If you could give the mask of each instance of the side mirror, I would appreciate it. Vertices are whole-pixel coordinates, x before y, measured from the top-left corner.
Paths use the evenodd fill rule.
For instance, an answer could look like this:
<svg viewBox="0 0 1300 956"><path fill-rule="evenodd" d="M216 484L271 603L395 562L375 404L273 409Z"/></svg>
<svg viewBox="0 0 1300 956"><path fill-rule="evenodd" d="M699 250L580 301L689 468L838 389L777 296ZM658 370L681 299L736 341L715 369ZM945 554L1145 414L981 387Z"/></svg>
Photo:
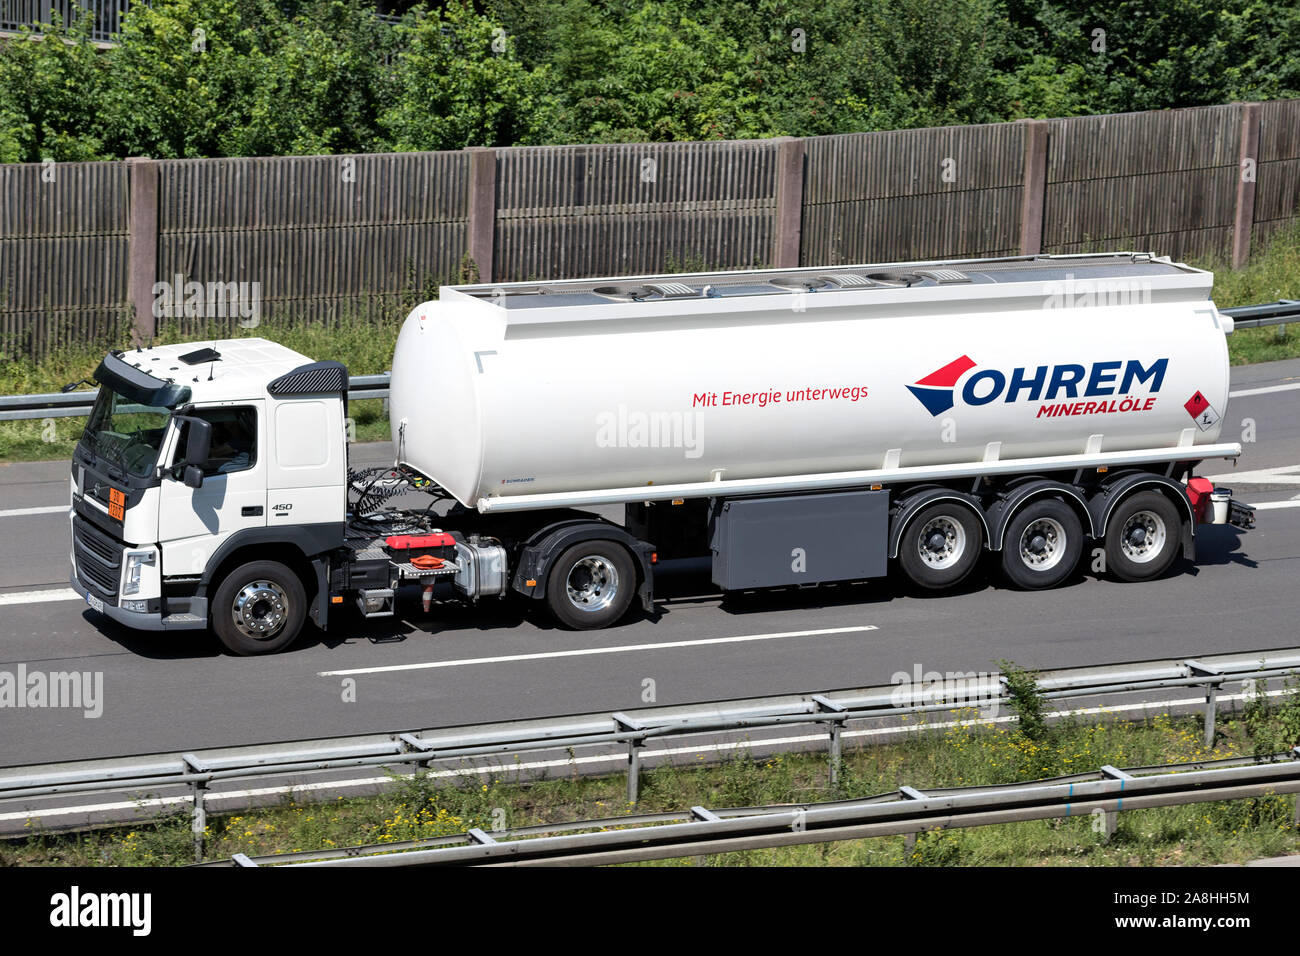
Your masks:
<svg viewBox="0 0 1300 956"><path fill-rule="evenodd" d="M180 477L186 486L196 489L203 485L203 469L207 463L210 452L212 428L211 423L205 420L189 416L177 415L175 420L189 426L184 453L180 460L171 465L169 471L173 479ZM165 469L159 468L159 475L165 474Z"/></svg>
<svg viewBox="0 0 1300 956"><path fill-rule="evenodd" d="M210 452L212 428L211 423L205 420L196 418L187 419L189 428L185 453L185 460L189 466L202 466L206 464ZM190 484L187 475L186 484Z"/></svg>

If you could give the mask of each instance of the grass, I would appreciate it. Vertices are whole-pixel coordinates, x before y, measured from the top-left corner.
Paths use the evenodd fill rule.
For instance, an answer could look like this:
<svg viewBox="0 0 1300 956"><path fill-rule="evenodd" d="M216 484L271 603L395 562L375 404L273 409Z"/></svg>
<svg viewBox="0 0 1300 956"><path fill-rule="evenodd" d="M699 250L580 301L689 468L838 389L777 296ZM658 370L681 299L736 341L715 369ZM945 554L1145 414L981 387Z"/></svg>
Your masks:
<svg viewBox="0 0 1300 956"><path fill-rule="evenodd" d="M907 784L918 788L1009 783L1114 766L1157 765L1254 753L1258 745L1295 732L1300 711L1300 694L1220 719L1215 747L1203 746L1200 717L1157 716L1144 722L1068 722L1040 728L1035 739L1014 726L930 728L898 742L846 751L839 785L828 787L824 754L783 754L757 759L741 752L719 765L707 765L702 754L644 772L638 813L710 807L793 804L887 793ZM1292 823L1293 797L1273 796L1121 813L1115 837L1106 842L1089 818L1029 822L922 834L910 850L901 836L716 855L705 861L716 866L781 865L1094 865L1098 866L1209 865L1300 852L1300 840ZM624 776L581 777L573 775L529 784L512 781L509 773L488 781L467 773L451 786L426 777L402 777L382 796L307 803L288 797L280 806L209 817L208 859L422 839L461 833L472 827L491 830L563 821L616 818L634 810L626 801ZM0 865L181 865L193 860L188 816L181 814L155 824L67 835L39 834L0 844ZM699 865L699 858L669 861L653 865Z"/></svg>
<svg viewBox="0 0 1300 956"><path fill-rule="evenodd" d="M174 324L161 329L157 341L161 344L220 336L260 336L279 342L316 360L333 359L345 363L353 375L372 374L388 370L401 318L419 297L412 294L391 319L349 314L331 323L313 324L268 320L251 330L225 328L204 333L188 332L184 336ZM1273 236L1242 270L1231 270L1213 258L1193 263L1215 271L1215 302L1222 308L1287 299L1300 299L1300 227L1300 223ZM124 347L130 342L129 326L123 322L112 341L62 349L40 360L0 360L0 395L56 392L65 384L91 375L108 347ZM50 419L0 423L0 461L56 460L69 458L83 426L80 418ZM1300 357L1300 335L1289 326L1237 331L1228 339L1230 360L1236 365ZM388 440L389 426L378 401L351 404L356 441ZM694 256L668 262L666 271L702 271L708 265ZM420 294L427 298L432 289L423 289Z"/></svg>
<svg viewBox="0 0 1300 956"><path fill-rule="evenodd" d="M1193 264L1215 271L1214 301L1220 309L1271 302L1282 299L1300 299L1300 222L1270 237L1243 268L1234 270L1212 260ZM1233 366L1300 357L1300 336L1293 326L1284 325L1255 329L1244 329L1233 333L1228 339L1230 359Z"/></svg>

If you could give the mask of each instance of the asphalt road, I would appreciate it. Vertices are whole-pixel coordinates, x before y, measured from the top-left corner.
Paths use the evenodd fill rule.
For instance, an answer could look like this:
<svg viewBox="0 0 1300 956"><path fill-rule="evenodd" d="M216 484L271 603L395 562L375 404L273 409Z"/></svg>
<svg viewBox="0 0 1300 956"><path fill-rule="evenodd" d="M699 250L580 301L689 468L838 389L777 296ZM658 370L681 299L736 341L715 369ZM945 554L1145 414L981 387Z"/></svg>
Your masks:
<svg viewBox="0 0 1300 956"><path fill-rule="evenodd" d="M566 632L508 602L440 609L427 617L408 599L401 622L352 620L326 634L313 631L289 653L266 658L231 658L206 634L152 635L122 630L75 600L45 600L67 586L67 463L0 464L0 671L86 671L103 673L103 710L97 718L73 709L0 709L0 766L554 715L886 683L896 672L993 670L999 658L1030 667L1055 667L1294 646L1300 612L1300 361L1236 368L1223 439L1244 438L1246 450L1236 470L1210 462L1206 470L1251 503L1266 503L1254 532L1208 526L1198 532L1198 560L1155 582L1129 586L1081 572L1065 587L1040 594L1005 589L992 573L980 573L960 591L916 598L892 580L719 599L701 562L659 570L657 620L639 617L615 629L592 633ZM390 450L379 444L354 448L354 461L384 463Z"/></svg>

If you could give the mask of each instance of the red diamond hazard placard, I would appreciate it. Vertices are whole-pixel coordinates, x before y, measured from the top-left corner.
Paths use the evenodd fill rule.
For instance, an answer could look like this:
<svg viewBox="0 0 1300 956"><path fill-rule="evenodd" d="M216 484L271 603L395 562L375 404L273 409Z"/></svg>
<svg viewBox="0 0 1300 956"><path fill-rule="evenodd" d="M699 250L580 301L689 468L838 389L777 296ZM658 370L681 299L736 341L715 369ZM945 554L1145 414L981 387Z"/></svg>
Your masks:
<svg viewBox="0 0 1300 956"><path fill-rule="evenodd" d="M1190 416L1194 419L1201 430L1208 430L1219 422L1220 417L1201 392L1197 391L1185 404L1185 408Z"/></svg>

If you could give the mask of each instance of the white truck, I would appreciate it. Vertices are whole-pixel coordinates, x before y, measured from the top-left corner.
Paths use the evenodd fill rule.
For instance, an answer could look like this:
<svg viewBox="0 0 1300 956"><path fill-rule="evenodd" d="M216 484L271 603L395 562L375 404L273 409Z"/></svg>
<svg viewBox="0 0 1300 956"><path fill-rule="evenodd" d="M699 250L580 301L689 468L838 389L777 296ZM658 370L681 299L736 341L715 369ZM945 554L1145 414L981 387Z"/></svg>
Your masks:
<svg viewBox="0 0 1300 956"><path fill-rule="evenodd" d="M402 587L418 588L426 611L445 601L511 597L545 603L563 626L603 628L624 618L633 603L652 613L657 559L711 556L713 582L723 592L877 578L894 566L921 590L950 589L988 553L1015 587L1048 589L1072 576L1086 547L1103 548L1109 575L1129 582L1164 574L1180 553L1192 560L1198 523L1253 525L1253 510L1194 474L1201 461L1239 457L1241 445L1219 440L1228 399L1227 317L1210 301L1213 274L1144 253L929 262L448 287L409 314L391 362L390 411L395 458L392 468L349 470L346 431L348 371L264 340L246 338L112 352L94 373L100 389L72 464L72 584L94 609L134 629L213 630L235 654L266 653L290 646L308 618L326 629L352 604L365 616L394 615ZM428 494L427 507L393 507L398 492ZM624 505L621 523L588 509Z"/></svg>

